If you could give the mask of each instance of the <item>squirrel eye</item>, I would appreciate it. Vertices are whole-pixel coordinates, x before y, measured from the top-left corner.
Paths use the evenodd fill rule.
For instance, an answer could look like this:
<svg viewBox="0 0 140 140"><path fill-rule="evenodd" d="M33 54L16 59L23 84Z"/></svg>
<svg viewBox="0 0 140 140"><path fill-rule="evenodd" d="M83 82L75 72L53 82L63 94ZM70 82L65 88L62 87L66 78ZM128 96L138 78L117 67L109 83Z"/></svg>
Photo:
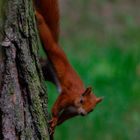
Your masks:
<svg viewBox="0 0 140 140"><path fill-rule="evenodd" d="M82 105L84 101L83 100L82 98L80 101L80 102Z"/></svg>

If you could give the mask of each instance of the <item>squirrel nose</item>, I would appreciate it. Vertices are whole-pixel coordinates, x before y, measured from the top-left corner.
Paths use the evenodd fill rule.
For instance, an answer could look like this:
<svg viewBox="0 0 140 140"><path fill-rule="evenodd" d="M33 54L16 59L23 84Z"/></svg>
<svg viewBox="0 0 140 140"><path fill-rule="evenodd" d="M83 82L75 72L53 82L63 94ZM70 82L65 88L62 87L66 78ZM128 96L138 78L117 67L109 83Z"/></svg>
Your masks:
<svg viewBox="0 0 140 140"><path fill-rule="evenodd" d="M82 112L80 114L81 116L85 116L86 114Z"/></svg>
<svg viewBox="0 0 140 140"><path fill-rule="evenodd" d="M84 110L86 109L80 108L78 110L78 114L82 116L84 116L88 113Z"/></svg>
<svg viewBox="0 0 140 140"><path fill-rule="evenodd" d="M80 112L81 117L82 116L86 116L88 114L85 112Z"/></svg>

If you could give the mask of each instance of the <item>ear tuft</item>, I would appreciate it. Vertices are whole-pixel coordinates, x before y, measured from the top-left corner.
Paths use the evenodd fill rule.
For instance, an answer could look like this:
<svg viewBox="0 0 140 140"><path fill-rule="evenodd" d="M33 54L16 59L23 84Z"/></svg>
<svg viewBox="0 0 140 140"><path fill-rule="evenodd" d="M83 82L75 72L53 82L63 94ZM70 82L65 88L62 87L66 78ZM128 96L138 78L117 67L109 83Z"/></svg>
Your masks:
<svg viewBox="0 0 140 140"><path fill-rule="evenodd" d="M82 96L86 96L90 94L92 91L92 87L88 87L82 95Z"/></svg>
<svg viewBox="0 0 140 140"><path fill-rule="evenodd" d="M86 88L85 92L91 92L92 91L92 87L90 86Z"/></svg>
<svg viewBox="0 0 140 140"><path fill-rule="evenodd" d="M98 103L100 103L103 99L103 97L99 97L101 98L97 98L96 101Z"/></svg>

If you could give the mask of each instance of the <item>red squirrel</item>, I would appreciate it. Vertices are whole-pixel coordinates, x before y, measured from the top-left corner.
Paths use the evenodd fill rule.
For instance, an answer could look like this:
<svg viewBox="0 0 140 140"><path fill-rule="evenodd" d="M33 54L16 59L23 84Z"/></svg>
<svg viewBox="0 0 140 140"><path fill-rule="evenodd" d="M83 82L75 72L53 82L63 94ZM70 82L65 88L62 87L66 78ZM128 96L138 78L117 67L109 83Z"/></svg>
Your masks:
<svg viewBox="0 0 140 140"><path fill-rule="evenodd" d="M61 92L54 104L52 108L52 118L50 122L50 127L52 131L53 132L56 126L62 123L66 120L75 116L80 115L84 116L93 111L95 107L98 103L102 101L102 98L97 98L93 92L91 87L85 88L84 84L79 76L69 62L66 55L62 49L59 46L58 40L59 36L59 17L58 0L35 0L35 5L36 15L37 25L40 37L41 40L46 53L49 61L50 61L53 66L54 69L61 88Z"/></svg>

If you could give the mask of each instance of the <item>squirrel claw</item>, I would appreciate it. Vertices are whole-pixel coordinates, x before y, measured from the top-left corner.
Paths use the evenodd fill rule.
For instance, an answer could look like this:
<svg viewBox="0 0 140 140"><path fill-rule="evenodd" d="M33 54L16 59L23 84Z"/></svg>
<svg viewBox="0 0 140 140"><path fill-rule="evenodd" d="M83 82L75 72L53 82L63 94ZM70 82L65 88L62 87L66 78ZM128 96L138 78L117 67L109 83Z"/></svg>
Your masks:
<svg viewBox="0 0 140 140"><path fill-rule="evenodd" d="M55 127L57 124L57 122L58 118L53 118L48 122L51 127Z"/></svg>
<svg viewBox="0 0 140 140"><path fill-rule="evenodd" d="M54 128L50 127L49 130L49 135L53 135L54 133Z"/></svg>
<svg viewBox="0 0 140 140"><path fill-rule="evenodd" d="M52 119L50 120L48 120L48 124L51 125L53 121Z"/></svg>
<svg viewBox="0 0 140 140"><path fill-rule="evenodd" d="M54 134L55 127L57 124L57 118L53 118L49 121L48 122L50 126L49 130L49 134L52 135Z"/></svg>

